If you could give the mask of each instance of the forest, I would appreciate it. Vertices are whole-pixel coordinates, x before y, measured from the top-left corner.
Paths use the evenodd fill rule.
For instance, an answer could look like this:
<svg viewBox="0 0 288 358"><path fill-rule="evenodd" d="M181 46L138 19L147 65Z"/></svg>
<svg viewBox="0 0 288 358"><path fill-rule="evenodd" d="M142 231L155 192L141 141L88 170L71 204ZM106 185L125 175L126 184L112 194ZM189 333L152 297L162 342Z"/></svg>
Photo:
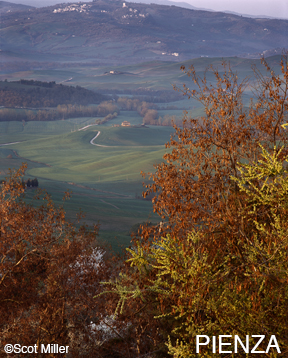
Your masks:
<svg viewBox="0 0 288 358"><path fill-rule="evenodd" d="M104 123L114 118L119 114L121 110L130 111L137 111L140 116L143 117L143 124L150 125L170 126L174 123L180 125L182 121L178 118L167 114L162 118L158 113L158 108L157 104L133 97L131 98L113 95L113 98L95 93L78 86L74 87L72 86L58 85L54 82L44 82L32 80L21 80L12 82L0 81L0 106L5 107L0 109L0 121L51 121L71 118L84 117L105 117L97 122Z"/></svg>
<svg viewBox="0 0 288 358"><path fill-rule="evenodd" d="M48 107L56 107L62 104L69 104L82 105L97 104L106 99L106 96L97 93L86 89L80 86L69 86L61 84L56 84L55 81L50 82L46 82L31 80L26 80L22 79L18 81L0 81L0 106L9 107L39 108Z"/></svg>
<svg viewBox="0 0 288 358"><path fill-rule="evenodd" d="M63 207L56 207L47 193L43 192L35 197L35 205L25 202L22 181L26 166L12 172L1 188L0 292L0 344L42 345L57 344L70 347L67 357L134 358L173 358L221 357L220 336L225 339L222 345L226 357L234 357L234 336L239 338L237 356L243 358L255 351L263 357L286 357L288 353L288 256L288 205L288 137L287 133L288 105L288 58L283 56L280 65L281 73L277 75L263 58L262 69L255 68L253 81L246 79L240 81L227 62L223 61L221 69L210 66L201 78L193 66L181 69L196 86L191 90L189 84L178 90L203 104L204 115L195 118L184 114L181 126L175 124L175 133L166 145L167 151L161 163L155 164L153 173L141 173L151 181L145 186L144 197L153 193L153 211L159 215L158 224L144 223L132 233L131 244L121 255L114 254L108 246L97 240L99 226L74 225L66 220ZM127 99L118 102L119 107L143 109L143 116L156 109ZM197 346L198 335L217 338L217 345L208 345L208 340ZM253 96L248 105L243 103L243 92L253 88ZM71 193L67 192L62 200L68 200ZM213 86L208 80L212 77L216 80ZM257 349L257 337L263 337Z"/></svg>
<svg viewBox="0 0 288 358"><path fill-rule="evenodd" d="M50 121L81 117L104 117L110 114L119 113L119 108L114 104L110 101L105 101L96 106L90 106L74 105L70 104L66 105L59 105L55 108L49 109L38 109L40 110L30 109L0 108L0 121Z"/></svg>

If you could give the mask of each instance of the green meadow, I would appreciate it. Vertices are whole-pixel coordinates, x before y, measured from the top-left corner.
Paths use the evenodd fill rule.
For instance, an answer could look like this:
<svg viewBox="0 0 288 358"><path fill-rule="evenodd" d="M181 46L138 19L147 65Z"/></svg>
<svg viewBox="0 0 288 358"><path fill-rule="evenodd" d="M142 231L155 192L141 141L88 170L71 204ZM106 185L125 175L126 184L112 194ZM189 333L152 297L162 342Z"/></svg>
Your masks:
<svg viewBox="0 0 288 358"><path fill-rule="evenodd" d="M146 62L134 65L120 66L98 66L84 64L75 66L71 65L66 69L31 70L18 72L0 73L0 80L8 79L10 81L24 79L31 79L45 81L54 81L74 86L79 85L89 89L99 91L106 90L114 90L129 91L141 88L153 90L167 90L171 91L175 85L181 88L183 83L193 86L192 82L180 68L184 65L187 70L192 64L198 75L202 77L209 65L213 64L214 68L219 68L221 73L221 65L224 60L223 58L197 58L182 62L174 62L156 61ZM251 60L234 57L224 59L230 65L233 71L237 72L239 79L242 80L247 77L253 76L253 71L251 67L254 63L259 69L263 69L259 60L255 59ZM269 63L279 68L279 56L269 57ZM208 74L208 79L214 80L214 78ZM109 71L115 71L117 74L110 74Z"/></svg>
<svg viewBox="0 0 288 358"><path fill-rule="evenodd" d="M166 151L165 145L173 131L173 127L111 127L113 121L117 122L134 118L135 124L139 124L142 118L130 112L130 117L116 118L104 126L95 125L95 118L82 118L64 121L44 122L28 122L23 126L22 122L0 122L0 163L1 179L6 176L9 168L18 168L24 161L29 166L25 174L25 179L37 177L39 182L39 187L48 191L57 205L63 205L62 198L66 190L72 191L72 198L63 204L69 220L75 220L77 212L81 210L87 214L83 221L89 225L100 223L100 238L110 244L116 251L121 246L128 246L130 242L130 230L133 225L147 221L158 222L159 218L153 213L152 202L141 198L144 189L142 184L144 179L139 172L153 172L153 165L159 163ZM27 200L31 200L35 193L35 189L26 189ZM89 142L101 131L93 143L98 145L93 145ZM82 130L78 130L90 124L94 125ZM2 145L10 142L16 143L8 145Z"/></svg>

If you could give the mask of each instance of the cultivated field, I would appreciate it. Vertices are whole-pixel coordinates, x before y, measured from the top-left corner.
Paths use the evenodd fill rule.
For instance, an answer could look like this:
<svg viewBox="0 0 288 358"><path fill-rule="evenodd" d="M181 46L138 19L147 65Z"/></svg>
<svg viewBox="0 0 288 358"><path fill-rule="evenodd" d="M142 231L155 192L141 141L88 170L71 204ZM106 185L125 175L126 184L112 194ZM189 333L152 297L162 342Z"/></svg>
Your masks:
<svg viewBox="0 0 288 358"><path fill-rule="evenodd" d="M8 168L18 168L22 162L27 162L28 166L25 178L32 178L37 177L41 188L45 188L51 195L56 204L60 204L65 191L70 189L73 193L72 198L64 204L68 218L73 219L81 208L86 214L85 220L86 224L101 223L100 238L110 243L115 250L119 244L128 246L130 240L129 231L131 226L149 220L156 222L160 220L153 214L151 201L140 199L143 189L140 171L148 172L153 171L153 164L160 162L166 150L164 144L169 140L173 127L128 128L107 126L91 126L84 130L78 130L96 121L94 119L80 118L66 121L44 122L29 122L24 125L20 122L0 122L1 135L0 143L19 142L15 144L0 146L0 161L1 179L7 175ZM34 189L27 189L27 199L31 199L35 191ZM100 146L90 144L91 139L99 132L101 134L93 141ZM137 122L137 113L134 113L134 121ZM123 118L115 118L116 122L125 118L122 114ZM130 112L130 121L133 113ZM141 119L138 115L138 124Z"/></svg>

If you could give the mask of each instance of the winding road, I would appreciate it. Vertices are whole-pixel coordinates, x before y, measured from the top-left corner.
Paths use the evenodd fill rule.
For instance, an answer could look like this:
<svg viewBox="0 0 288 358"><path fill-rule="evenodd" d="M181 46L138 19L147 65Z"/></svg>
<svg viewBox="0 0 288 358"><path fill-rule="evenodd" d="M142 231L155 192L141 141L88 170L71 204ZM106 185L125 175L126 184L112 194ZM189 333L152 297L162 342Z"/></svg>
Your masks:
<svg viewBox="0 0 288 358"><path fill-rule="evenodd" d="M0 144L0 146L4 146L13 144L22 143L19 141L17 142L12 142L8 143Z"/></svg>
<svg viewBox="0 0 288 358"><path fill-rule="evenodd" d="M94 143L94 140L99 136L101 132L99 130L98 133L90 140L90 144L101 147L118 147L116 146L112 146L102 145Z"/></svg>

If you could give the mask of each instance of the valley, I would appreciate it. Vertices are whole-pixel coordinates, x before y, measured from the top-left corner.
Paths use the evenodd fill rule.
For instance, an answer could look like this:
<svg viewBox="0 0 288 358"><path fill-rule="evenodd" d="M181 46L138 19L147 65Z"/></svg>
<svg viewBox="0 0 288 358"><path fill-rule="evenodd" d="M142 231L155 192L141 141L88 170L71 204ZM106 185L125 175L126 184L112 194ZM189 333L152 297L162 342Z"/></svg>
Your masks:
<svg viewBox="0 0 288 358"><path fill-rule="evenodd" d="M56 204L62 205L62 198L66 190L72 190L72 198L63 204L69 220L75 220L76 214L81 208L87 216L82 222L89 224L100 223L99 238L112 246L113 250L118 251L121 246L128 246L130 242L131 227L148 220L154 223L159 223L159 217L153 213L151 200L143 200L142 196L144 179L140 174L141 170L146 173L155 171L153 165L160 163L167 150L165 146L174 130L172 126L147 125L143 127L143 119L136 110L123 110L120 106L118 116L100 125L95 124L103 121L103 117L82 117L49 121L0 121L0 179L4 179L8 172L8 168L17 168L25 161L28 165L24 179L38 177L39 188L46 189ZM184 110L191 116L203 116L203 109L197 101L184 97L173 89L172 84L181 88L182 83L189 83L189 79L179 68L193 64L197 72L201 76L210 62L216 67L222 63L222 58L197 59L179 63L157 62L142 63L135 65L113 67L113 71L120 74L105 74L112 67L77 67L66 70L40 70L5 73L9 84L20 79L61 83L66 78L72 77L68 85L81 86L106 96L113 96L153 100L160 118L170 117L182 119ZM235 58L228 58L231 68L237 72L240 80L253 75L251 66L254 62L260 69L260 60L254 60ZM248 105L252 87L248 86L243 97ZM31 200L36 190L30 189L26 191L27 200ZM271 65L279 64L279 56L269 58ZM132 127L121 127L123 121L128 121ZM169 102L158 102L165 99Z"/></svg>
<svg viewBox="0 0 288 358"><path fill-rule="evenodd" d="M208 0L215 11L192 6L203 6L206 0L196 1L192 5L164 0L128 2L121 0L88 0L55 4L57 0L22 0L23 5L0 0L0 318L0 357L33 354L56 356L79 358L179 358L229 356L247 357L251 353L261 353L268 357L288 356L287 324L288 284L287 236L288 150L288 18L286 0L272 2ZM261 337L257 345L253 338Z"/></svg>
<svg viewBox="0 0 288 358"><path fill-rule="evenodd" d="M62 204L61 199L66 189L74 191L71 200L63 203L69 219L73 220L80 208L86 213L86 224L100 223L100 239L111 244L114 250L118 251L118 245L129 246L131 227L145 221L159 222L159 218L153 213L151 199L143 200L142 196L144 179L139 172L153 172L153 166L160 162L166 152L165 145L173 132L172 120L180 125L184 114L195 117L203 115L203 109L198 101L185 97L181 91L185 82L192 90L195 86L180 68L193 65L198 75L202 78L208 66L221 67L224 58L237 73L240 81L253 76L253 65L261 69L259 54L273 55L268 62L279 72L279 54L288 43L286 34L288 27L288 20L255 19L229 14L182 8L174 6L134 3L108 0L100 1L62 4L40 8L16 5L0 1L1 18L2 22L0 30L1 46L0 90L12 90L9 94L2 92L0 131L0 180L6 176L9 168L18 168L23 161L28 163L25 179L38 177L39 187L48 190L56 204ZM121 98L138 101L138 108L121 108ZM255 84L251 83L244 91L244 102L248 105ZM103 114L96 110L105 100L112 109ZM26 191L27 200L32 200L34 188ZM129 123L130 127L120 126L125 121ZM144 116L149 106L150 116ZM148 103L147 108L143 110L143 103ZM44 93L43 83L47 83Z"/></svg>
<svg viewBox="0 0 288 358"><path fill-rule="evenodd" d="M72 198L63 204L70 220L75 220L77 212L81 209L86 213L86 218L82 221L90 225L100 222L100 239L112 245L113 249L117 251L120 245L128 246L130 241L130 229L133 225L149 220L157 223L158 219L153 213L151 201L140 199L143 190L142 183L141 170L148 172L153 170L153 165L160 161L165 152L164 143L170 139L171 127L143 128L130 128L102 126L92 126L82 130L73 129L85 127L90 123L91 119L80 118L66 121L44 122L28 122L23 131L21 122L0 122L1 135L0 140L0 163L1 179L8 175L8 168L18 168L22 162L27 162L28 168L25 175L25 179L37 177L39 182L39 188L48 190L56 204L62 205L62 198L66 190L72 190ZM104 147L90 145L90 140L96 135L98 130L102 132L95 141ZM30 201L35 193L35 189L26 189L26 198ZM12 144L3 146L3 141L10 140ZM143 118L138 117L139 123Z"/></svg>

